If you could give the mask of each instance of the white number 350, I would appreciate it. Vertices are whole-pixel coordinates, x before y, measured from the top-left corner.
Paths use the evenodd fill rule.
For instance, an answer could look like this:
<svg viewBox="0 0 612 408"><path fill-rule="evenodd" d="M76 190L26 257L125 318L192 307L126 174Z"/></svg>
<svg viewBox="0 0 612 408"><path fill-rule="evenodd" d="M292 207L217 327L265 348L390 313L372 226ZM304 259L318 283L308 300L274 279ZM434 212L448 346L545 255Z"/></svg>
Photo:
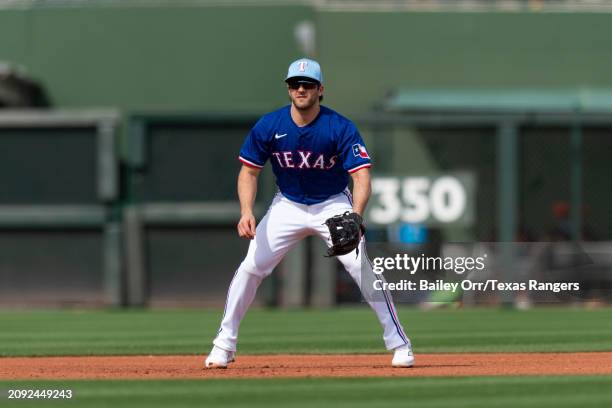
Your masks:
<svg viewBox="0 0 612 408"><path fill-rule="evenodd" d="M370 220L375 223L382 224L387 224L399 221L411 223L423 223L427 221L434 221L440 223L451 223L460 219L465 213L467 201L467 194L463 185L455 176L443 176L435 179L428 177L408 177L403 179L393 178L373 178L372 183L372 191L375 198L370 211Z"/></svg>

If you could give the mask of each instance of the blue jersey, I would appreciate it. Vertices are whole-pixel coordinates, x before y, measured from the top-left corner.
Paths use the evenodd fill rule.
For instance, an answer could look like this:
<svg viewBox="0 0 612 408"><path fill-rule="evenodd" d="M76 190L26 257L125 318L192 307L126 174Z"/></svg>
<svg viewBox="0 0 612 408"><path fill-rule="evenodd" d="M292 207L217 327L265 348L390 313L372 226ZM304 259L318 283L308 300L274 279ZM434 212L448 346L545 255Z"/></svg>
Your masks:
<svg viewBox="0 0 612 408"><path fill-rule="evenodd" d="M265 115L253 126L240 151L239 160L245 165L261 169L269 158L271 162L277 184L282 194L292 201L309 205L319 203L334 195L342 192L348 186L349 174L363 168L371 166L371 161L361 136L352 122L331 109L321 106L319 115L308 125L299 127L292 121L289 105Z"/></svg>

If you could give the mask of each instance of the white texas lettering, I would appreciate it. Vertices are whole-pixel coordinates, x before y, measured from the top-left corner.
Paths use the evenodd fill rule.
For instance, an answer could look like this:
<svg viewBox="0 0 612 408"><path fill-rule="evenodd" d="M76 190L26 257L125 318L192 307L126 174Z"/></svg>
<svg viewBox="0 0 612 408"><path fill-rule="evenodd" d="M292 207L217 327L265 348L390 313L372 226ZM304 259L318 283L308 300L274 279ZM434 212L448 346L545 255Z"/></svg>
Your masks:
<svg viewBox="0 0 612 408"><path fill-rule="evenodd" d="M310 151L296 150L300 160L299 164L293 161L295 152L289 151L274 152L270 153L275 157L280 168L312 169L328 170L332 168L337 164L338 156L336 155L330 157L328 161L326 159L324 154L314 154ZM313 163L311 162L316 157Z"/></svg>
<svg viewBox="0 0 612 408"><path fill-rule="evenodd" d="M301 162L298 166L298 168L302 169L303 168L310 168L309 159L310 155L311 157L312 152L306 152L298 150L301 160Z"/></svg>
<svg viewBox="0 0 612 408"><path fill-rule="evenodd" d="M337 155L336 157L335 155L330 158L330 162L328 166L327 165L326 169L331 169L336 163Z"/></svg>
<svg viewBox="0 0 612 408"><path fill-rule="evenodd" d="M293 168L295 167L292 161L292 152L288 151L284 151L283 153L284 161L285 159L285 164L287 168Z"/></svg>
<svg viewBox="0 0 612 408"><path fill-rule="evenodd" d="M320 154L316 160L313 166L313 168L325 169L324 168L324 155L322 154Z"/></svg>
<svg viewBox="0 0 612 408"><path fill-rule="evenodd" d="M272 155L274 155L276 158L281 168L284 167L282 162L281 160L281 156L279 152L273 152Z"/></svg>

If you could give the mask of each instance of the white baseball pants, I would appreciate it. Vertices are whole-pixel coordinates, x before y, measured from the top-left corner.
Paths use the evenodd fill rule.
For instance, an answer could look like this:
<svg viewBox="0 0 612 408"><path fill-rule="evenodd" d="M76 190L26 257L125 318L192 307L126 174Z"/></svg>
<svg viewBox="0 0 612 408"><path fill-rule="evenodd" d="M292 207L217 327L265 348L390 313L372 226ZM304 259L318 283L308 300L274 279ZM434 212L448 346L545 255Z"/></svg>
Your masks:
<svg viewBox="0 0 612 408"><path fill-rule="evenodd" d="M254 298L258 287L263 279L269 275L286 254L297 242L310 235L318 235L331 247L331 242L328 228L324 223L327 218L352 210L351 194L347 190L319 204L307 205L296 203L277 193L268 211L256 228L256 236L251 242L246 257L238 268L230 284L221 326L213 344L228 351L236 351L239 326ZM364 296L376 314L383 328L383 338L388 351L410 342L403 329L397 315L390 293L384 291L381 301L372 301L372 296ZM363 292L369 288L362 287L362 256L366 256L364 238L357 257L355 251L338 258ZM370 269L363 272L363 276L372 276L368 281L375 279L369 262L364 262L364 268Z"/></svg>

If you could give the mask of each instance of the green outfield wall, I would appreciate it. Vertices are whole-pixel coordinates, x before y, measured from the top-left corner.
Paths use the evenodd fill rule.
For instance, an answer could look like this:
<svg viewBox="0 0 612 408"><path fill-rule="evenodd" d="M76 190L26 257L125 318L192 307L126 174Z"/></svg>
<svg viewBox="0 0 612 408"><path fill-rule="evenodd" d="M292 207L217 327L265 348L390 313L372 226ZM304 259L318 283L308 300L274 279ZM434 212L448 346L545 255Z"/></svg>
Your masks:
<svg viewBox="0 0 612 408"><path fill-rule="evenodd" d="M113 3L113 7L100 7L109 2L91 1L88 6L66 7L38 5L22 9L0 9L0 59L22 64L46 85L54 104L64 107L115 106L129 110L202 110L213 111L268 110L287 100L280 86L287 63L302 53L294 37L295 25L304 20L315 22L317 55L323 64L327 88L327 102L343 111L364 111L396 87L588 87L612 86L612 55L609 51L609 39L612 33L612 13L502 12L373 12L341 11L305 5L213 6L205 2L178 3L158 2L159 6L136 6L137 2Z"/></svg>
<svg viewBox="0 0 612 408"><path fill-rule="evenodd" d="M125 110L185 110L268 110L287 100L283 92L277 92L288 61L299 56L293 36L294 25L302 19L312 19L313 10L302 7L115 7L36 7L25 10L0 10L0 60L8 60L25 66L29 73L46 85L54 105L65 107L96 106L115 106Z"/></svg>
<svg viewBox="0 0 612 408"><path fill-rule="evenodd" d="M608 40L612 34L612 14L541 13L457 13L409 12L381 13L321 12L318 16L321 60L325 63L328 85L328 102L348 110L365 110L388 92L400 87L456 88L517 87L553 88L558 87L599 87L612 85L612 55L608 50Z"/></svg>

